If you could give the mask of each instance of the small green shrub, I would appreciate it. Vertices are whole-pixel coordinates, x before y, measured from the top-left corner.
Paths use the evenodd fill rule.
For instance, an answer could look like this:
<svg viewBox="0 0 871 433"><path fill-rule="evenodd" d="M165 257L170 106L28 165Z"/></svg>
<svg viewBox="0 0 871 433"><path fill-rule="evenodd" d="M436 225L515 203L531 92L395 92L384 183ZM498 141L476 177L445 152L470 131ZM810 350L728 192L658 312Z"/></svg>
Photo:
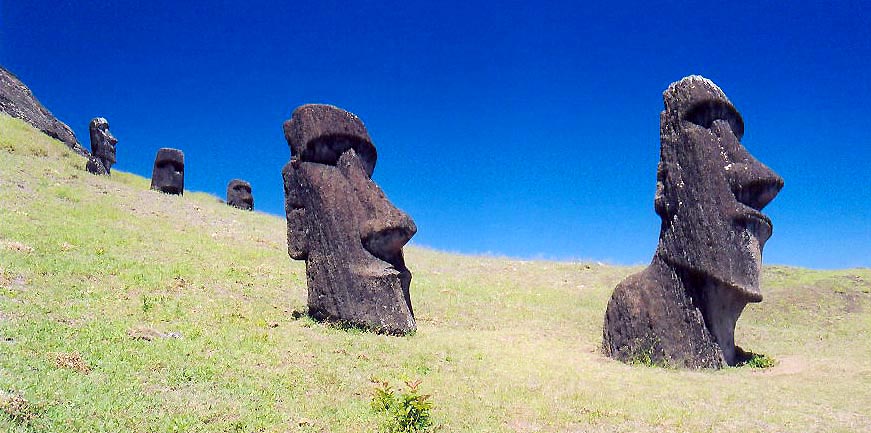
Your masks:
<svg viewBox="0 0 871 433"><path fill-rule="evenodd" d="M646 336L634 340L632 345L628 348L628 362L633 365L642 365L648 367L660 367L667 368L671 366L669 362L661 356L661 350L658 357L658 350L660 343L659 337L652 335L645 335Z"/></svg>
<svg viewBox="0 0 871 433"><path fill-rule="evenodd" d="M653 360L653 347L647 347L636 351L631 355L629 359L629 363L635 365L641 365L649 367L653 367L657 365Z"/></svg>
<svg viewBox="0 0 871 433"><path fill-rule="evenodd" d="M418 388L422 381L418 380L413 382L405 382L407 388L404 392L398 393L392 388L388 382L376 382L371 403L372 410L386 415L383 431L389 433L412 433L428 431L433 425L429 414L433 404L429 399L431 395L421 395Z"/></svg>
<svg viewBox="0 0 871 433"><path fill-rule="evenodd" d="M745 360L737 364L738 367L744 367L759 368L761 369L773 367L777 362L773 358L763 354L749 353L749 357Z"/></svg>
<svg viewBox="0 0 871 433"><path fill-rule="evenodd" d="M148 313L153 309L155 305L154 304L155 300L147 295L142 295L142 311L147 314Z"/></svg>

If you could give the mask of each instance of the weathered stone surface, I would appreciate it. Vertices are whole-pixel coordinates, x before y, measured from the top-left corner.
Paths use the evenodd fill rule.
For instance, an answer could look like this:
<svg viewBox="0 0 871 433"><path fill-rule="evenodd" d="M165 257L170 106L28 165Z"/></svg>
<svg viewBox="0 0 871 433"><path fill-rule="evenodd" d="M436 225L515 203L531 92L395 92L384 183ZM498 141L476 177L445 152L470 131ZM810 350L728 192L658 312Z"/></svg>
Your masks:
<svg viewBox="0 0 871 433"><path fill-rule="evenodd" d="M291 119L284 124L285 135L292 152L292 159L283 169L288 230L288 253L294 259L306 261L309 315L317 319L338 321L391 334L404 334L416 330L409 290L411 275L404 262L402 248L416 232L416 226L409 216L392 205L370 177L375 165L376 153L363 123L354 115L336 107L325 105L307 105L296 108Z"/></svg>
<svg viewBox="0 0 871 433"><path fill-rule="evenodd" d="M86 166L87 170L93 174L108 175L111 171L111 167L116 161L116 145L118 140L110 133L108 121L105 118L99 117L91 120L89 127L91 146L91 155Z"/></svg>
<svg viewBox="0 0 871 433"><path fill-rule="evenodd" d="M88 153L79 143L69 126L55 118L36 98L28 87L21 82L16 76L0 65L0 111L8 114L13 117L21 119L50 136L63 142L76 153L87 157Z"/></svg>
<svg viewBox="0 0 871 433"><path fill-rule="evenodd" d="M744 129L743 119L719 87L701 76L690 76L670 85L663 95L665 108L661 115L661 146L654 208L662 220L659 244L650 266L620 283L612 295L605 317L603 349L607 355L625 361L640 361L696 368L717 368L738 363L744 352L734 344L734 325L747 303L762 301L759 284L762 248L773 232L770 220L759 211L777 195L783 185L783 179L749 154L740 142Z"/></svg>
<svg viewBox="0 0 871 433"><path fill-rule="evenodd" d="M286 139L291 147L291 151L299 160L334 165L344 151L353 148L369 177L373 174L377 156L376 150L362 121L355 114L327 105L309 104L298 107L294 112L291 119L285 122L283 126Z"/></svg>
<svg viewBox="0 0 871 433"><path fill-rule="evenodd" d="M109 173L106 168L100 160L93 155L89 155L88 160L86 164L86 170L91 173L97 175L108 175Z"/></svg>
<svg viewBox="0 0 871 433"><path fill-rule="evenodd" d="M253 204L254 202L250 183L246 181L238 179L232 179L228 185L227 190L227 204L234 207L245 210L253 210Z"/></svg>
<svg viewBox="0 0 871 433"><path fill-rule="evenodd" d="M151 185L151 189L160 191L169 194L183 195L184 191L184 155L181 150L169 148L161 148L158 152L155 161L152 176Z"/></svg>

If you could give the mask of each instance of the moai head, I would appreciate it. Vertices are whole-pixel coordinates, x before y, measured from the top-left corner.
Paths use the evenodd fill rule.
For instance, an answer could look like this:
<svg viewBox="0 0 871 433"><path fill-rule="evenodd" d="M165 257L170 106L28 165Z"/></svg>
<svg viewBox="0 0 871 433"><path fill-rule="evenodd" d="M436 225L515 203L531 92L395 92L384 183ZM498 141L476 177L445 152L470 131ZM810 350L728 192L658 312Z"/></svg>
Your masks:
<svg viewBox="0 0 871 433"><path fill-rule="evenodd" d="M164 193L171 194L182 195L184 191L184 155L181 150L169 148L161 148L158 152L155 161L152 176L151 189L160 191Z"/></svg>
<svg viewBox="0 0 871 433"><path fill-rule="evenodd" d="M409 293L411 274L405 265L402 248L416 232L416 226L409 216L392 205L381 190L371 179L377 157L376 151L361 120L353 114L330 105L303 105L294 111L291 119L284 123L285 136L291 149L292 159L283 169L288 230L288 252L293 259L306 260L309 314L316 319L336 320L392 334L404 334L416 329Z"/></svg>
<svg viewBox="0 0 871 433"><path fill-rule="evenodd" d="M658 253L669 264L697 273L731 289L748 302L758 302L762 300L759 284L762 248L772 233L771 220L760 212L780 191L784 182L779 176L752 156L740 142L744 131L744 124L741 116L720 88L708 79L698 76L690 76L670 85L663 95L665 108L661 115L661 156L657 174L656 212L663 218Z"/></svg>
<svg viewBox="0 0 871 433"><path fill-rule="evenodd" d="M109 130L109 125L106 118L98 117L91 120L89 127L91 146L91 158L87 166L89 172L97 174L109 174L111 170L111 166L116 162L116 145L118 140L113 136Z"/></svg>
<svg viewBox="0 0 871 433"><path fill-rule="evenodd" d="M235 179L230 181L227 188L227 204L234 207L245 210L253 210L253 202L254 202L250 183L246 181L238 179Z"/></svg>

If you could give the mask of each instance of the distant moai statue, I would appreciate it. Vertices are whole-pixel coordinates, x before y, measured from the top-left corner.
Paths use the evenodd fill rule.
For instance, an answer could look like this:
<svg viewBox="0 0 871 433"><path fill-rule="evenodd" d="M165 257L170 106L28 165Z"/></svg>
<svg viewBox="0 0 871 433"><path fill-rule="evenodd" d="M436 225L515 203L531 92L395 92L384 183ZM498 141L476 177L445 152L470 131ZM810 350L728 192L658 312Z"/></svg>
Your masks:
<svg viewBox="0 0 871 433"><path fill-rule="evenodd" d="M390 334L404 334L416 330L409 290L412 275L405 265L402 248L416 232L416 226L409 216L392 205L371 178L377 158L376 150L362 121L353 114L330 105L303 105L294 110L292 118L284 123L285 137L291 149L292 159L283 169L288 233L288 252L293 259L306 261L309 315L315 319L337 321Z"/></svg>
<svg viewBox="0 0 871 433"><path fill-rule="evenodd" d="M234 207L245 210L253 211L253 205L254 201L251 186L249 182L239 179L234 179L229 182L227 189L227 204Z"/></svg>
<svg viewBox="0 0 871 433"><path fill-rule="evenodd" d="M155 161L152 174L151 185L151 189L163 192L168 194L183 195L184 191L184 154L181 150L169 148L161 148L158 152Z"/></svg>
<svg viewBox="0 0 871 433"><path fill-rule="evenodd" d="M118 141L109 130L109 125L107 119L98 117L91 120L89 124L90 139L91 145L91 154L86 165L86 169L91 173L101 175L109 175L111 171L111 167L116 161L116 145Z"/></svg>
<svg viewBox="0 0 871 433"><path fill-rule="evenodd" d="M744 130L743 119L721 89L702 76L690 76L671 84L663 94L665 108L660 117L661 148L654 205L662 221L658 248L648 268L627 278L616 287L607 308L604 326L603 347L605 354L625 362L636 361L641 357L653 363L694 368L719 368L741 362L748 355L733 343L736 321L748 302L761 302L760 280L762 248L773 232L770 220L760 212L780 191L784 180L752 156L740 143Z"/></svg>

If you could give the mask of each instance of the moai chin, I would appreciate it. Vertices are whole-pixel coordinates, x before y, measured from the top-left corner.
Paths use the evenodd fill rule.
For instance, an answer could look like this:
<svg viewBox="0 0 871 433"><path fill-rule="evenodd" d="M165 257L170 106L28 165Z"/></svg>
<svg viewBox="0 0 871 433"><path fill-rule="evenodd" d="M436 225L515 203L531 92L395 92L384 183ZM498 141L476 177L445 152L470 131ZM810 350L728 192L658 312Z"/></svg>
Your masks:
<svg viewBox="0 0 871 433"><path fill-rule="evenodd" d="M184 154L181 150L169 148L160 148L157 154L154 165L151 182L151 189L159 191L168 194L183 195L184 189Z"/></svg>
<svg viewBox="0 0 871 433"><path fill-rule="evenodd" d="M734 344L734 325L747 303L763 301L760 289L761 256L764 244L772 234L772 223L761 211L780 191L784 180L752 156L740 142L744 129L743 119L721 89L702 76L691 76L671 84L663 94L665 108L660 115L661 145L654 207L662 222L658 246L649 268L627 278L616 287L607 308L604 327L603 349L606 355L628 362L644 359L653 363L698 368L718 368L740 362L747 354Z"/></svg>
<svg viewBox="0 0 871 433"><path fill-rule="evenodd" d="M392 205L378 186L371 179L377 157L375 148L362 121L353 114L330 105L303 105L294 110L291 119L284 123L285 137L291 149L291 160L283 169L288 235L288 252L291 258L306 261L309 315L316 319L336 321L390 334L406 334L416 329L409 291L411 274L405 265L402 248L416 232L416 226L409 216Z"/></svg>
<svg viewBox="0 0 871 433"><path fill-rule="evenodd" d="M254 203L251 186L249 182L239 179L232 179L228 185L227 190L227 204L234 207L245 210L253 211L253 203Z"/></svg>
<svg viewBox="0 0 871 433"><path fill-rule="evenodd" d="M108 121L104 118L98 117L91 120L89 124L90 139L91 145L91 154L85 167L90 173L102 175L109 175L111 171L111 167L116 161L116 145L118 141L110 132Z"/></svg>

